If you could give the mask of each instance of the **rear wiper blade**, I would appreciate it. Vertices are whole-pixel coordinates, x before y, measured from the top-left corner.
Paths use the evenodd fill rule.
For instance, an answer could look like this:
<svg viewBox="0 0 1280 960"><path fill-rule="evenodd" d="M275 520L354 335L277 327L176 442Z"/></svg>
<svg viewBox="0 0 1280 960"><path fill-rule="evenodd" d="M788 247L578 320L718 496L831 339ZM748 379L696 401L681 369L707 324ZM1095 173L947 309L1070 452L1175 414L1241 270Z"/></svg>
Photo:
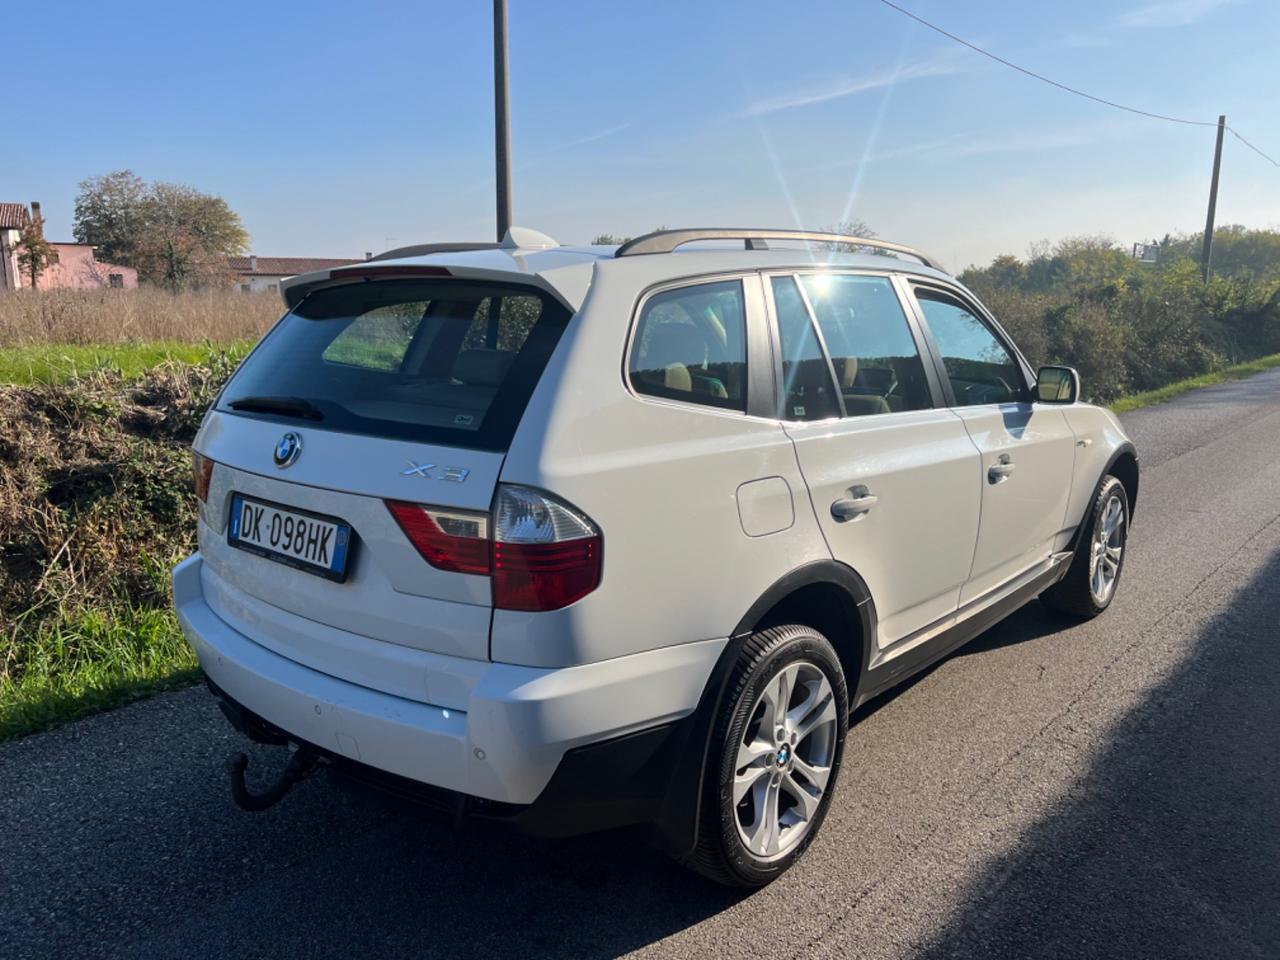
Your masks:
<svg viewBox="0 0 1280 960"><path fill-rule="evenodd" d="M230 401L229 406L235 410L270 413L313 420L322 420L325 415L313 404L304 398L281 396L249 396Z"/></svg>

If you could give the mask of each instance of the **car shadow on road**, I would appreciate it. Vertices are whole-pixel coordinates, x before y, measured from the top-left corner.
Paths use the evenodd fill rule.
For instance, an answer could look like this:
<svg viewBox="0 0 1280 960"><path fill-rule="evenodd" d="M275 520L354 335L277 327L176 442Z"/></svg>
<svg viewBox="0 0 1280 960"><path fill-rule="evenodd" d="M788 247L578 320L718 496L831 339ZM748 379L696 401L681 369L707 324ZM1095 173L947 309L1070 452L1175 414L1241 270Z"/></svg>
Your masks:
<svg viewBox="0 0 1280 960"><path fill-rule="evenodd" d="M647 845L637 831L622 831L555 842L529 838L493 824L469 823L457 828L431 815L415 815L362 794L345 792L323 779L301 785L311 795L285 798L295 811L281 826L301 842L293 848L270 842L265 849L251 839L285 808L258 815L233 813L242 822L224 841L242 854L241 887L203 912L146 944L141 956L173 957L184 943L202 943L199 957L269 957L436 956L465 958L552 957L615 958L694 925L739 901L743 893L720 888L692 874ZM314 823L314 836L305 837L299 817Z"/></svg>
<svg viewBox="0 0 1280 960"><path fill-rule="evenodd" d="M986 653L1007 647L1048 638L1079 625L1079 620L1053 613L1040 603L1033 600L985 632L924 670L890 688L860 706L851 717L850 728L868 718L904 694L952 659Z"/></svg>
<svg viewBox="0 0 1280 960"><path fill-rule="evenodd" d="M1111 730L1087 773L1072 786L1068 796L1021 836L1013 850L994 859L956 899L961 906L921 954L925 957L1280 957L1280 693L1280 556L1277 552L1196 639L1191 654ZM1066 723L1058 735L1088 750L1088 735Z"/></svg>

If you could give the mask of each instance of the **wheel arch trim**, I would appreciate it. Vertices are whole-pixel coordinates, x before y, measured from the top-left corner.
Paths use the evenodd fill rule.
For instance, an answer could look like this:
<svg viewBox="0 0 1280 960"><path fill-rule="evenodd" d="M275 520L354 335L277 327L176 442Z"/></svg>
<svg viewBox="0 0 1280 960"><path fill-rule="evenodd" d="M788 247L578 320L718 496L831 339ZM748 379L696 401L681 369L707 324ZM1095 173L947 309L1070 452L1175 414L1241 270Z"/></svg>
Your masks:
<svg viewBox="0 0 1280 960"><path fill-rule="evenodd" d="M730 635L731 642L748 636L758 628L766 615L780 603L799 590L814 585L833 586L843 591L852 603L861 633L858 660L860 667L857 676L846 677L851 703L855 702L858 691L870 668L871 653L875 646L877 617L874 599L862 576L852 567L833 559L822 559L803 564L777 580L757 598L744 615ZM834 643L839 643L840 638L829 638Z"/></svg>
<svg viewBox="0 0 1280 960"><path fill-rule="evenodd" d="M1085 512L1079 519L1067 549L1074 552L1082 536L1087 515L1098 495L1106 478L1111 475L1114 467L1121 459L1127 456L1132 458L1134 465L1133 483L1132 490L1121 480L1126 489L1126 494L1129 500L1129 520L1131 524L1135 511L1139 485L1139 463L1135 446L1129 441L1124 441L1112 452L1094 484L1089 498L1085 502Z"/></svg>

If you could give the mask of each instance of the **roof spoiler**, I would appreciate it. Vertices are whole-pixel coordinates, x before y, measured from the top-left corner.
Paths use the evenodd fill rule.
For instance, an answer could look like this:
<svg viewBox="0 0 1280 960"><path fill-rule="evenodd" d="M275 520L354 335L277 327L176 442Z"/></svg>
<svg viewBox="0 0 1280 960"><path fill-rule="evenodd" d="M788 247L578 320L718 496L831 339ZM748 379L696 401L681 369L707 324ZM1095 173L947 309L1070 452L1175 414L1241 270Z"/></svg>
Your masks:
<svg viewBox="0 0 1280 960"><path fill-rule="evenodd" d="M941 269L937 263L920 251L904 245L878 239L823 232L776 229L732 228L686 228L658 231L635 238L621 245L615 253L615 257L621 257L648 254L670 253L682 245L697 241L714 240L742 240L747 251L768 249L766 241L771 240L833 244L838 243L907 255L919 260L924 266L934 269Z"/></svg>

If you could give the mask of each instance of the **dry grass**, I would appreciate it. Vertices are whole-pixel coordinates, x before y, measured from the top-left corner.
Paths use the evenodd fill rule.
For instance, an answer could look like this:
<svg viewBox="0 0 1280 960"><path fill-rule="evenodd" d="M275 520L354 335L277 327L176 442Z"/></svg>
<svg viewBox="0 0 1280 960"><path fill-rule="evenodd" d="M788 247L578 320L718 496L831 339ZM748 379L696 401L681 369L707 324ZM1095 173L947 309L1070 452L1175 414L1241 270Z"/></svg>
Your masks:
<svg viewBox="0 0 1280 960"><path fill-rule="evenodd" d="M131 290L61 290L0 293L0 347L39 344L108 344L165 341L224 343L258 339L285 311L277 293L246 294L224 289L174 294L150 286Z"/></svg>

